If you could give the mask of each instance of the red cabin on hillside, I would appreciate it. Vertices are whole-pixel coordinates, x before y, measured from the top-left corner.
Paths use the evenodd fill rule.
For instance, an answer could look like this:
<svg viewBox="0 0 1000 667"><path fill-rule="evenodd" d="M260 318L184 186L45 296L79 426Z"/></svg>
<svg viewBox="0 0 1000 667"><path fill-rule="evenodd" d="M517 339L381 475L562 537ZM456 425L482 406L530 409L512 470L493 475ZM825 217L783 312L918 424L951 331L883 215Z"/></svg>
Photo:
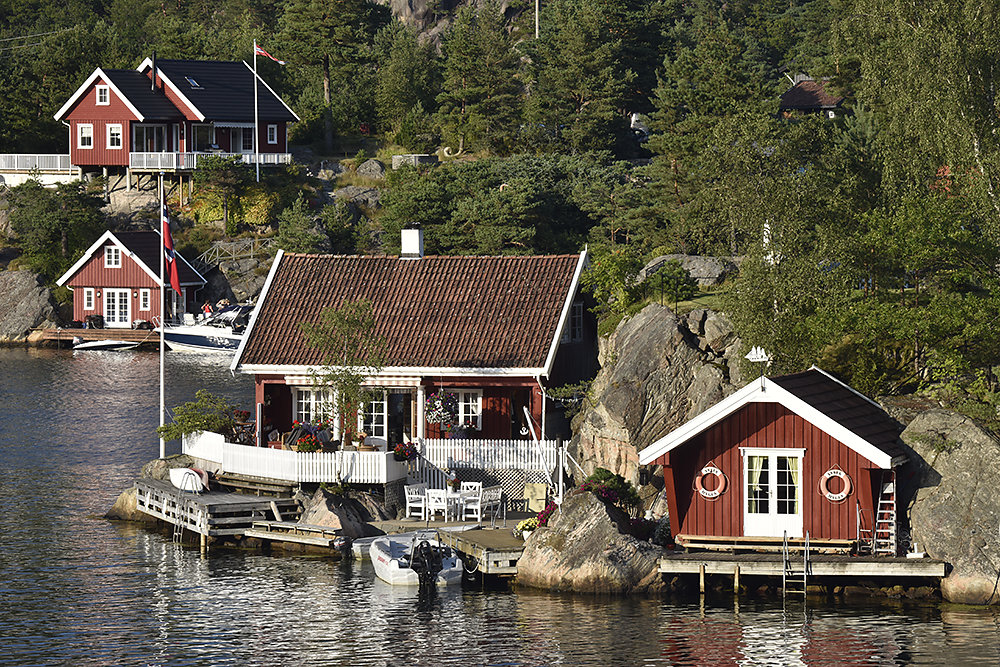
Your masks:
<svg viewBox="0 0 1000 667"><path fill-rule="evenodd" d="M678 543L754 540L801 538L808 532L810 540L852 543L873 546L873 552L896 555L895 469L906 460L899 438L900 426L875 403L816 367L802 373L755 381L641 451L640 464L662 465L672 530Z"/></svg>
<svg viewBox="0 0 1000 667"><path fill-rule="evenodd" d="M253 70L244 62L147 59L134 70L97 68L54 116L70 125L70 163L85 171L124 172L189 172L197 167L199 157L206 155L236 155L248 163L277 164L290 162L287 146L288 125L299 118L258 75L256 82ZM257 106L255 140L255 97Z"/></svg>
<svg viewBox="0 0 1000 667"><path fill-rule="evenodd" d="M132 232L116 232L107 231L92 245L76 264L58 279L57 284L73 289L74 319L85 323L90 316L101 316L104 326L112 328L130 328L135 321L153 322L160 319L160 289L159 266L162 243L160 234L154 231ZM175 318L192 309L196 291L205 285L207 281L177 252L182 294L178 295L168 286L167 303L168 315Z"/></svg>

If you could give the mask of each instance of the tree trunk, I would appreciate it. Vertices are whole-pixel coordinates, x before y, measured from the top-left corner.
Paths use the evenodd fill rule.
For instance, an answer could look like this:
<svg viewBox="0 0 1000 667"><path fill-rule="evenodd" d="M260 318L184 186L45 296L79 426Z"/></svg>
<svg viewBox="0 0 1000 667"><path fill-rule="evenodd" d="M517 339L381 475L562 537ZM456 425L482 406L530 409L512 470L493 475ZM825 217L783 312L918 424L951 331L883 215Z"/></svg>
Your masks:
<svg viewBox="0 0 1000 667"><path fill-rule="evenodd" d="M324 111L324 140L326 151L329 155L333 150L333 125L331 101L330 80L330 70L329 55L323 55L323 91L325 108Z"/></svg>

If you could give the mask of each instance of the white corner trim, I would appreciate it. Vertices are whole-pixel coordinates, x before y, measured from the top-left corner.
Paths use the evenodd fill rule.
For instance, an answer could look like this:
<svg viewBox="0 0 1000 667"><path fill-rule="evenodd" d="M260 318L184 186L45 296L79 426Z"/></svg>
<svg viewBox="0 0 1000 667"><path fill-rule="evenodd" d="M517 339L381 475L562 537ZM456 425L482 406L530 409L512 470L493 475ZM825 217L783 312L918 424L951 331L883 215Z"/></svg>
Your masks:
<svg viewBox="0 0 1000 667"><path fill-rule="evenodd" d="M588 254L586 247L581 253L569 288L563 306L555 333L549 348L542 374L548 379L556 356L563 332L569 320L573 303L578 291L580 278L587 261Z"/></svg>
<svg viewBox="0 0 1000 667"><path fill-rule="evenodd" d="M254 372L244 369L240 369L241 359L246 345L250 338L255 328L261 309L267 298L273 281L284 254L283 250L279 249L276 254L249 321L236 353L234 356L229 368L231 372L241 370L244 372Z"/></svg>
<svg viewBox="0 0 1000 667"><path fill-rule="evenodd" d="M135 116L137 120L143 121L144 117L125 95L117 87L103 71L101 68L97 68L57 112L54 116L54 120L61 120L68 111L82 96L98 78L102 78L104 84L108 85Z"/></svg>
<svg viewBox="0 0 1000 667"><path fill-rule="evenodd" d="M257 80L265 86L268 90L292 115L296 121L302 120L267 83L259 74L255 74ZM245 61L243 63L253 75L254 73L253 68Z"/></svg>
<svg viewBox="0 0 1000 667"><path fill-rule="evenodd" d="M56 286L62 286L89 261L95 252L104 245L107 240L112 239L120 247L122 247L109 229L96 240L74 265L67 270L56 282Z"/></svg>
<svg viewBox="0 0 1000 667"><path fill-rule="evenodd" d="M681 445L749 403L760 402L777 402L856 452L882 469L892 468L892 457L796 396L766 378L751 382L742 389L726 398L653 443L639 452L639 465L646 465Z"/></svg>

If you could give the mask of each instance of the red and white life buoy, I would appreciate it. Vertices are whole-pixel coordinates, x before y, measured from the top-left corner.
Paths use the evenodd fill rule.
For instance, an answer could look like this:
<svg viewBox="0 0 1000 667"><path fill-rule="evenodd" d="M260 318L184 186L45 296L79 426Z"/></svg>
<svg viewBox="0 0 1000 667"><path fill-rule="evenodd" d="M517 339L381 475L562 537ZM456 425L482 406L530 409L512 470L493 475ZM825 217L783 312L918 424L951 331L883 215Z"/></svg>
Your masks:
<svg viewBox="0 0 1000 667"><path fill-rule="evenodd" d="M726 490L728 481L724 473L718 468L711 464L702 468L699 475L695 479L695 487L700 495L706 499L713 500L722 495ZM715 476L716 482L714 488L710 490L706 488L703 481L705 477L710 475Z"/></svg>
<svg viewBox="0 0 1000 667"><path fill-rule="evenodd" d="M821 476L819 484L819 491L825 498L831 502L839 503L844 501L850 494L852 490L852 483L850 477L842 470L838 468L831 468ZM841 491L835 493L830 490L829 481L835 477L842 479L843 487Z"/></svg>

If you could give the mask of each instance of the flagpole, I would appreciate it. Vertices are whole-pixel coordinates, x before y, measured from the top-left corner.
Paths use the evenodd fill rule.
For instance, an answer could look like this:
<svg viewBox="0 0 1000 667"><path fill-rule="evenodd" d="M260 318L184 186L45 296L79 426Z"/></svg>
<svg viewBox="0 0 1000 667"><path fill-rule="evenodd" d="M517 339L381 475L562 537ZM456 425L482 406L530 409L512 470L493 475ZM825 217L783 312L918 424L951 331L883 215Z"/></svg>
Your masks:
<svg viewBox="0 0 1000 667"><path fill-rule="evenodd" d="M159 366L159 381L160 399L159 422L160 427L165 426L165 347L164 343L165 315L165 288L164 275L165 253L164 245L165 241L163 225L170 223L164 221L164 199L163 172L160 172L159 183L159 191L161 238L159 275L160 279L160 313ZM159 445L159 459L165 458L165 441L161 434Z"/></svg>
<svg viewBox="0 0 1000 667"><path fill-rule="evenodd" d="M253 42L254 48L253 47L254 54L253 59L254 65L253 69L254 73L254 147L256 171L256 179L259 184L260 178L259 147L258 110L258 86L257 63L257 44L255 38Z"/></svg>

